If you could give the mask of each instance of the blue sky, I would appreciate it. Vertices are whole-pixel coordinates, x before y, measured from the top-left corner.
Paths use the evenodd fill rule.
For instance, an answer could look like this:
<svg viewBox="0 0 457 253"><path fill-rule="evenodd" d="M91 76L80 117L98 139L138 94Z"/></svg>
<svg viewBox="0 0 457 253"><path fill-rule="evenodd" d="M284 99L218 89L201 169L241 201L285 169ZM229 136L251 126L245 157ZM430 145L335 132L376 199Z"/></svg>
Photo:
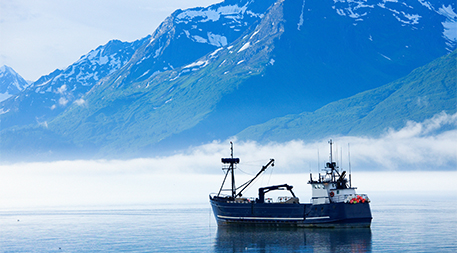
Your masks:
<svg viewBox="0 0 457 253"><path fill-rule="evenodd" d="M77 60L83 55L100 45L104 44L113 39L118 39L124 41L133 41L152 33L164 19L177 9L185 9L200 6L207 6L222 0L101 0L95 1L91 0L0 0L0 65L8 65L26 79L33 81L43 75L48 74L58 68L63 69Z"/></svg>

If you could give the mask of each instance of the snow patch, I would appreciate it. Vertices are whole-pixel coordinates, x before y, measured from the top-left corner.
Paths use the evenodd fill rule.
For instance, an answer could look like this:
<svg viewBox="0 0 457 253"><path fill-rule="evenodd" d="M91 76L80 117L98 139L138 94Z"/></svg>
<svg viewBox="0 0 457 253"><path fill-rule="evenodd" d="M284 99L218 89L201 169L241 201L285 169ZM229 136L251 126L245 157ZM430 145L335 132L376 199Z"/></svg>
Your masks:
<svg viewBox="0 0 457 253"><path fill-rule="evenodd" d="M420 22L418 22L421 17L422 16L420 16L416 14L411 14L403 13L405 17L411 21L410 23L413 24L417 24Z"/></svg>
<svg viewBox="0 0 457 253"><path fill-rule="evenodd" d="M388 57L382 54L379 54L382 56L387 59L391 61L391 58Z"/></svg>
<svg viewBox="0 0 457 253"><path fill-rule="evenodd" d="M148 59L150 56L149 55L144 57L142 59L136 63L136 65L137 65L141 64L144 60Z"/></svg>
<svg viewBox="0 0 457 253"><path fill-rule="evenodd" d="M239 53L245 50L250 47L250 42L249 41L243 45L239 50L238 53Z"/></svg>
<svg viewBox="0 0 457 253"><path fill-rule="evenodd" d="M67 87L65 84L63 85L57 89L57 93L60 94L64 94L66 92L67 88Z"/></svg>
<svg viewBox="0 0 457 253"><path fill-rule="evenodd" d="M247 13L247 14L253 17L256 17L261 19L265 16L264 15L263 13L258 14L253 12L249 10L245 12Z"/></svg>
<svg viewBox="0 0 457 253"><path fill-rule="evenodd" d="M143 73L139 78L138 76L138 79L148 74L150 70L147 70L147 71Z"/></svg>
<svg viewBox="0 0 457 253"><path fill-rule="evenodd" d="M345 10L340 9L336 9L338 15L342 16L346 16L345 12L343 11Z"/></svg>
<svg viewBox="0 0 457 253"><path fill-rule="evenodd" d="M449 19L453 20L457 19L457 15L452 8L452 6L451 5L447 6L447 7L443 5L440 9L439 7L438 13L448 18Z"/></svg>
<svg viewBox="0 0 457 253"><path fill-rule="evenodd" d="M161 47L157 49L154 54L153 58L157 58L160 54L162 50L163 47ZM142 61L144 59L143 57Z"/></svg>
<svg viewBox="0 0 457 253"><path fill-rule="evenodd" d="M186 23L186 24L191 20L197 18L201 18L200 22L217 21L220 17L220 13L217 13L217 11L211 10L204 11L188 10L188 11L178 14L176 23Z"/></svg>
<svg viewBox="0 0 457 253"><path fill-rule="evenodd" d="M110 56L110 64L109 64L112 69L110 70L109 74L113 73L115 71L120 68L123 64L120 59L116 59L114 56ZM98 76L96 74L94 77L95 80L98 80Z"/></svg>
<svg viewBox="0 0 457 253"><path fill-rule="evenodd" d="M406 24L410 24L410 25L414 24L418 24L419 23L418 20L422 17L416 14L408 14L404 12L398 13L397 11L398 15L395 12L393 15L396 19L402 23ZM400 18L400 13L403 16L401 17ZM402 17L406 18L407 19L402 19Z"/></svg>
<svg viewBox="0 0 457 253"><path fill-rule="evenodd" d="M259 30L256 31L251 35L250 40L261 31Z"/></svg>
<svg viewBox="0 0 457 253"><path fill-rule="evenodd" d="M438 13L446 17L446 21L442 22L442 24L444 28L443 34L445 38L446 38L456 44L457 40L457 15L453 10L451 5L447 6L447 7L443 5L440 9L439 7Z"/></svg>
<svg viewBox="0 0 457 253"><path fill-rule="evenodd" d="M0 102L6 100L12 96L12 95L7 92L5 93L0 93ZM1 112L0 114L2 114Z"/></svg>
<svg viewBox="0 0 457 253"><path fill-rule="evenodd" d="M207 33L209 44L219 47L222 47L227 45L228 44L227 39L225 36L214 34L210 32Z"/></svg>
<svg viewBox="0 0 457 253"><path fill-rule="evenodd" d="M221 67L226 61L226 59L222 60L224 61L217 67Z"/></svg>
<svg viewBox="0 0 457 253"><path fill-rule="evenodd" d="M63 97L62 96L59 100L59 104L63 106L66 106L69 101L65 98Z"/></svg>
<svg viewBox="0 0 457 253"><path fill-rule="evenodd" d="M147 46L148 48L155 40L155 38L153 37L151 37L149 42Z"/></svg>
<svg viewBox="0 0 457 253"><path fill-rule="evenodd" d="M82 98L75 100L74 103L79 106L82 106L86 104L86 101Z"/></svg>
<svg viewBox="0 0 457 253"><path fill-rule="evenodd" d="M92 73L83 73L81 72L77 75L76 80L79 82L84 86L91 85L87 83L87 79L88 80L92 78L95 80L98 80L98 75L97 77L98 72ZM110 72L111 73L116 69L112 69Z"/></svg>
<svg viewBox="0 0 457 253"><path fill-rule="evenodd" d="M432 5L428 2L423 0L418 0L421 5L422 5L429 9L429 10L433 10L433 9Z"/></svg>
<svg viewBox="0 0 457 253"><path fill-rule="evenodd" d="M194 35L193 37L192 35L192 39L196 42L201 43L206 43L204 44L208 43L208 40L200 36L196 35Z"/></svg>
<svg viewBox="0 0 457 253"><path fill-rule="evenodd" d="M227 18L236 18L245 13L247 9L247 5L240 7L237 5L229 5L227 6L221 6L217 9L195 10L191 10L185 11L176 16L176 23L187 23L194 19L200 19L199 22L207 22L211 21L214 22L219 20L221 16L225 16Z"/></svg>
<svg viewBox="0 0 457 253"><path fill-rule="evenodd" d="M183 69L197 67L206 67L204 66L208 65L208 61L199 61L192 63L184 67L183 68Z"/></svg>
<svg viewBox="0 0 457 253"><path fill-rule="evenodd" d="M215 34L214 34L210 32L207 33L207 39L202 37L198 35L195 35L191 36L190 32L186 30L184 30L184 32L188 38L198 43L201 43L213 45L217 47L219 47L226 46L228 43L228 41L226 37L221 35Z"/></svg>
<svg viewBox="0 0 457 253"><path fill-rule="evenodd" d="M8 113L10 110L11 109L9 109L5 111L4 108L1 108L0 111L0 115Z"/></svg>
<svg viewBox="0 0 457 253"><path fill-rule="evenodd" d="M223 49L223 47L221 47L217 49L212 53L211 52L210 57L214 57L217 53Z"/></svg>
<svg viewBox="0 0 457 253"><path fill-rule="evenodd" d="M102 50L93 50L87 55L80 60L80 61L86 59L93 65L95 64L102 65L106 64L108 62L108 58L107 56L103 56L103 53L104 49L100 49Z"/></svg>
<svg viewBox="0 0 457 253"><path fill-rule="evenodd" d="M367 0L358 0L360 1L354 0L334 0L334 4L341 3L347 3L348 7L344 8L336 8L335 6L331 7L336 10L337 14L341 16L348 16L354 19L356 19L356 21L362 21L361 17L365 16L369 13L365 12L361 13L357 10L365 8L374 8L374 5L368 5L366 4Z"/></svg>
<svg viewBox="0 0 457 253"><path fill-rule="evenodd" d="M302 26L304 22L304 14L305 0L303 0L302 8L301 13L299 19L299 21L297 25L297 30L299 30L300 31Z"/></svg>
<svg viewBox="0 0 457 253"><path fill-rule="evenodd" d="M43 126L43 127L48 128L48 126L47 121L41 122L38 121L38 118L37 121L38 125Z"/></svg>
<svg viewBox="0 0 457 253"><path fill-rule="evenodd" d="M70 67L65 70L66 71L71 67L71 69L70 73L66 74L65 73L65 77L68 77L74 74L75 73L75 69L76 67L77 66L74 65L70 66Z"/></svg>

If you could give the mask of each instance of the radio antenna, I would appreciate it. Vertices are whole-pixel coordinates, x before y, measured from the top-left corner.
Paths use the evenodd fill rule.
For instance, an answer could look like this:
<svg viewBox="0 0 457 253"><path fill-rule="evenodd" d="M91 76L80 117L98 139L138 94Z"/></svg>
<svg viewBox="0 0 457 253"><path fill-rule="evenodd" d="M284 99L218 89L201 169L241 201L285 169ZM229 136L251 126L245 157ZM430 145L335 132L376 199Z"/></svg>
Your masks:
<svg viewBox="0 0 457 253"><path fill-rule="evenodd" d="M342 147L340 147L340 164L339 162L340 166L339 164L340 167L341 172L343 169L343 157L342 153L343 153Z"/></svg>
<svg viewBox="0 0 457 253"><path fill-rule="evenodd" d="M349 182L350 188L352 188L351 173L351 168L350 153L350 143L348 143L348 152L349 168Z"/></svg>

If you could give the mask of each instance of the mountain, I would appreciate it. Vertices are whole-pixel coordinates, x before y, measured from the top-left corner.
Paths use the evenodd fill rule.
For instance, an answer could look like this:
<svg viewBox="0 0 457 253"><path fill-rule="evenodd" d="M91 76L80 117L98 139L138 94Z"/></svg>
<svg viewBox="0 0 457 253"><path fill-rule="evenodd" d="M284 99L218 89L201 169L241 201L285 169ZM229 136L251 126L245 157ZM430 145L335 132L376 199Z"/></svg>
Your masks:
<svg viewBox="0 0 457 253"><path fill-rule="evenodd" d="M48 75L43 76L29 86L18 95L0 103L0 109L4 112L1 116L2 129L27 125L36 125L37 124L46 125L48 121L64 111L71 105L83 103L82 97L100 80L116 71L128 62L137 48L148 39L147 38L130 43L114 40L89 52L64 70L56 70Z"/></svg>
<svg viewBox="0 0 457 253"><path fill-rule="evenodd" d="M17 94L19 93L26 88L29 84L26 80L25 80L16 72L11 68L5 65L4 65L0 67L0 102L5 100L12 96Z"/></svg>
<svg viewBox="0 0 457 253"><path fill-rule="evenodd" d="M219 138L225 138L238 132L249 126L261 123L271 119L289 114L315 110L331 102L354 95L360 92L380 86L404 76L414 69L450 52L455 48L457 39L448 32L456 29L455 5L452 1L438 2L435 6L423 1L299 1L279 1L269 12L274 19L257 28L274 31L268 24L274 24L279 27L270 44L250 37L256 33L257 26L242 38L245 44L236 45L234 52L243 46L255 44L255 48L248 48L249 55L240 55L238 62L254 56L264 59L259 75L251 75L235 87L235 91L223 95L209 115L196 126L189 130L169 138L164 142L180 143L190 138L189 143L199 143L201 134L206 132L206 141ZM267 52L258 50L262 46L271 50Z"/></svg>
<svg viewBox="0 0 457 253"><path fill-rule="evenodd" d="M413 70L453 51L457 43L453 30L457 25L454 1L358 1L228 0L208 7L178 10L165 20L153 34L133 43L118 42L123 48L117 56L128 52L123 61L89 84L69 86L73 73L82 73L89 77L95 70L79 72L82 67L75 63L63 72L59 71L44 77L14 99L10 99L0 104L0 108L7 113L0 115L2 126L2 149L10 152L27 149L34 154L54 154L68 149L72 153L84 151L93 157L132 157L185 147L231 136L251 126L290 114L315 111L329 103L384 85L407 75ZM94 61L88 61L88 66L97 67ZM61 80L50 87L51 80ZM93 52L81 58L89 59Z"/></svg>
<svg viewBox="0 0 457 253"><path fill-rule="evenodd" d="M398 129L405 126L407 120L422 122L432 116L443 112L449 114L457 113L457 50L422 67L416 69L406 76L386 85L329 104L313 112L304 112L300 114L295 114L273 119L265 123L249 127L241 132L236 136L241 140L253 140L264 143L272 141L283 142L296 139L309 140L316 140L327 137L340 135L365 136L375 136L385 133L389 128Z"/></svg>

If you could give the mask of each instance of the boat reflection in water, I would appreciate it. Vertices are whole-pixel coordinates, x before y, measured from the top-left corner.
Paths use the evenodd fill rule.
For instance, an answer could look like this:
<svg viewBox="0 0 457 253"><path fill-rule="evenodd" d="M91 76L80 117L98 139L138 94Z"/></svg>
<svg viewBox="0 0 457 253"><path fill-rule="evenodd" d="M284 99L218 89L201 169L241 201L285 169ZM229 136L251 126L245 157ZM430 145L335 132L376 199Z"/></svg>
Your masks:
<svg viewBox="0 0 457 253"><path fill-rule="evenodd" d="M313 252L371 252L371 247L372 241L370 228L337 229L329 229L321 228L317 229L285 227L258 227L234 226L228 227L219 225L214 252L242 252L246 251L265 252L294 252L298 251Z"/></svg>

